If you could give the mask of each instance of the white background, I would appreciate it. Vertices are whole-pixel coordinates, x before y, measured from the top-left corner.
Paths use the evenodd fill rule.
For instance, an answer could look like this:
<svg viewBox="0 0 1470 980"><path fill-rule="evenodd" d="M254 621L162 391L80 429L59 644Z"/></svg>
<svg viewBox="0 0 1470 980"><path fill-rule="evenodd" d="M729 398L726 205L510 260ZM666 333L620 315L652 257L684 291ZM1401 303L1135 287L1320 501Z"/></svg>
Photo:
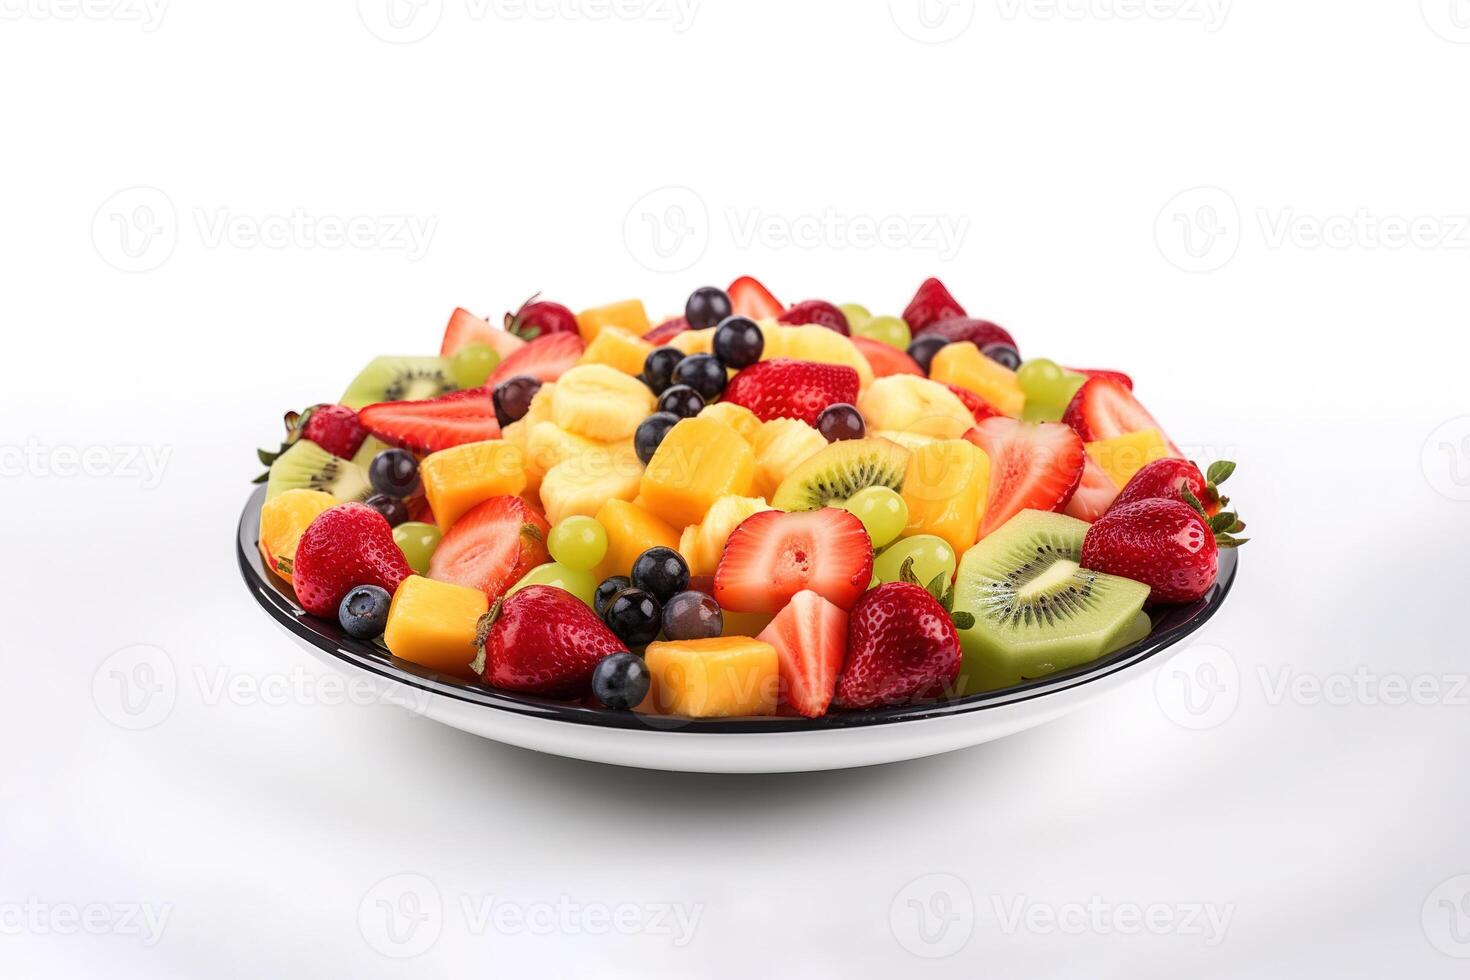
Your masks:
<svg viewBox="0 0 1470 980"><path fill-rule="evenodd" d="M0 325L4 338L0 823L0 972L9 977L518 976L1463 977L1470 945L1465 596L1470 467L1467 318L1470 5L1463 0L1376 2L931 0L774 2L623 3L601 18L593 0L510 6L427 0L390 22L383 2L211 4L0 0ZM1144 401L1197 455L1239 460L1231 488L1252 532L1229 605L1163 673L1043 729L945 757L869 770L783 777L682 776L579 764L491 744L382 705L335 704L330 672L304 657L245 595L231 553L234 522L283 410L334 397L373 354L434 352L453 305L497 316L537 290L577 308L634 295L671 312L693 286L755 273L786 301L818 296L897 313L922 277L940 274L972 312L1007 324L1025 354L1131 371ZM532 916L555 903L628 916L633 935L558 924L548 936L479 915L487 902ZM143 663L163 689L142 714L128 714L114 682ZM380 904L420 899L420 931L385 935ZM658 909L699 915L690 937L669 933ZM336 242L331 223L364 218L364 241ZM432 232L416 244L394 231L405 215ZM132 919L141 906L166 917L160 934Z"/></svg>

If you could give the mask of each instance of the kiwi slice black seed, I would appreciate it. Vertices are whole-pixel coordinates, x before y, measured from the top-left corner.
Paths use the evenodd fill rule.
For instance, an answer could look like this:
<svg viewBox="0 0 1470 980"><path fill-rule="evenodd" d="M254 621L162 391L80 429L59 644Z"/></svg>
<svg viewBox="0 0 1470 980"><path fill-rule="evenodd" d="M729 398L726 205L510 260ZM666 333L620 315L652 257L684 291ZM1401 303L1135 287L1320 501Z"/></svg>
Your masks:
<svg viewBox="0 0 1470 980"><path fill-rule="evenodd" d="M274 460L269 471L266 500L270 500L290 489L309 489L327 492L343 501L364 500L373 492L365 471L353 462L333 455L312 441L300 439Z"/></svg>
<svg viewBox="0 0 1470 980"><path fill-rule="evenodd" d="M341 404L354 409L380 402L430 399L457 389L452 377L449 360L437 357L414 357L382 356L374 359L355 377L340 400Z"/></svg>
<svg viewBox="0 0 1470 980"><path fill-rule="evenodd" d="M1089 524L1060 514L1024 510L963 554L957 574L954 609L972 614L976 623L960 633L964 656L960 686L962 693L1000 688L1086 663L1116 648L1118 639L1137 631L1138 616L1150 591L1146 585L1080 567L1081 548Z"/></svg>
<svg viewBox="0 0 1470 980"><path fill-rule="evenodd" d="M869 438L832 443L799 465L782 481L771 501L773 507L787 511L808 511L841 504L858 491L871 486L883 486L898 491L902 489L910 452L885 438Z"/></svg>

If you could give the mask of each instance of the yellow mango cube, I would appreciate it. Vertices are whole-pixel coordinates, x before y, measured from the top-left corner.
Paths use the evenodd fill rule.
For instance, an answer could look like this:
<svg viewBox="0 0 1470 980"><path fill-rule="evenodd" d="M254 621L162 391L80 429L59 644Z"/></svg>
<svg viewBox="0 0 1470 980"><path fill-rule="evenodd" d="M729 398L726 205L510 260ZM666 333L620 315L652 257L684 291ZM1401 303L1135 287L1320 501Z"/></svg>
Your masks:
<svg viewBox="0 0 1470 980"><path fill-rule="evenodd" d="M702 520L716 500L727 495L749 496L754 481L755 459L752 449L734 428L711 419L695 417L681 420L669 430L643 473L639 493L648 509L671 526L681 529Z"/></svg>
<svg viewBox="0 0 1470 980"><path fill-rule="evenodd" d="M1148 429L1114 438L1085 444L1086 453L1103 469L1118 488L1123 488L1142 467L1156 460L1173 456L1168 444L1162 433L1156 429Z"/></svg>
<svg viewBox="0 0 1470 980"><path fill-rule="evenodd" d="M777 418L764 423L756 436L753 446L756 456L756 473L753 487L755 492L768 499L772 497L782 482L801 464L828 445L826 439L813 427L799 419Z"/></svg>
<svg viewBox="0 0 1470 980"><path fill-rule="evenodd" d="M1019 417L1025 405L1025 397L1015 372L982 354L973 342L951 343L939 349L931 363L930 376L933 380L958 386L974 393L1003 414L1013 417Z"/></svg>
<svg viewBox="0 0 1470 980"><path fill-rule="evenodd" d="M404 580L393 597L384 634L384 643L395 657L444 673L467 678L476 676L470 666L476 655L475 643L478 620L488 611L489 597L481 590L413 575Z"/></svg>
<svg viewBox="0 0 1470 980"><path fill-rule="evenodd" d="M652 676L652 703L659 713L699 717L724 717L774 714L777 708L779 688L779 666L777 650L771 644L749 637L734 636L696 640L652 643L646 648L645 661Z"/></svg>
<svg viewBox="0 0 1470 980"><path fill-rule="evenodd" d="M612 498L605 502L595 514L595 518L608 534L608 548L605 557L595 570L596 578L600 581L615 575L629 576L634 561L643 551L659 546L677 549L680 533L635 502Z"/></svg>
<svg viewBox="0 0 1470 980"><path fill-rule="evenodd" d="M636 376L642 372L646 357L654 349L653 345L625 329L615 326L605 326L587 347L577 364L603 364L629 376Z"/></svg>
<svg viewBox="0 0 1470 980"><path fill-rule="evenodd" d="M641 299L631 299L589 309L575 315L583 342L591 345L605 326L618 327L640 338L652 328Z"/></svg>
<svg viewBox="0 0 1470 980"><path fill-rule="evenodd" d="M947 440L916 448L910 456L901 494L908 506L909 520L903 536L930 534L940 536L960 555L976 542L988 495L990 459L982 449L964 440Z"/></svg>
<svg viewBox="0 0 1470 980"><path fill-rule="evenodd" d="M526 486L526 455L519 445L505 440L490 440L462 445L431 454L420 463L420 474L427 499L441 531L447 532L457 519L480 502L498 495L520 495Z"/></svg>
<svg viewBox="0 0 1470 980"><path fill-rule="evenodd" d="M712 354L712 342L715 328L707 328L698 330L686 330L667 340L666 346L671 346L688 356L696 354Z"/></svg>

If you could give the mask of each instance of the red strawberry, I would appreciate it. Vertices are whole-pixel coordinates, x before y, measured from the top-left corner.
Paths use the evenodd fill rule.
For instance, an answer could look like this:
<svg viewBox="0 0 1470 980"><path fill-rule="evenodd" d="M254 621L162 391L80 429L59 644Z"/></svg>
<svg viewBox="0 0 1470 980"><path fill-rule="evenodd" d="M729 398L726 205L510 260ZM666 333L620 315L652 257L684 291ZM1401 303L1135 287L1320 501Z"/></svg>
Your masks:
<svg viewBox="0 0 1470 980"><path fill-rule="evenodd" d="M1149 429L1164 430L1123 384L1108 378L1096 377L1088 380L1078 390L1064 412L1062 420L1076 431L1085 442L1095 442ZM1172 455L1184 455L1164 436Z"/></svg>
<svg viewBox="0 0 1470 980"><path fill-rule="evenodd" d="M1090 570L1119 575L1151 586L1150 602L1181 603L1200 599L1216 580L1218 569L1218 547L1244 543L1229 536L1228 529L1216 530L1201 512L1178 500L1152 498L1113 508L1089 528L1082 547L1081 564ZM1221 514L1214 520L1232 526L1237 523L1231 514Z"/></svg>
<svg viewBox="0 0 1470 980"><path fill-rule="evenodd" d="M781 417L796 418L815 426L817 417L827 406L837 403L856 404L859 392L859 376L855 369L845 366L779 358L755 364L738 372L729 382L723 394L723 400L746 407L764 422Z"/></svg>
<svg viewBox="0 0 1470 980"><path fill-rule="evenodd" d="M377 403L363 408L358 416L371 433L386 442L419 453L431 453L454 446L501 437L489 387L454 392L428 400Z"/></svg>
<svg viewBox="0 0 1470 980"><path fill-rule="evenodd" d="M302 437L315 443L333 455L344 458L351 458L358 452L368 433L361 423L357 412L342 405L324 404L308 409L304 414Z"/></svg>
<svg viewBox="0 0 1470 980"><path fill-rule="evenodd" d="M323 512L308 526L299 543L292 571L292 583L299 602L308 613L335 620L342 600L352 588L363 585L378 585L392 594L412 570L394 540L391 525L378 511L363 504L354 502L337 505Z"/></svg>
<svg viewBox="0 0 1470 980"><path fill-rule="evenodd" d="M1067 426L1059 423L1029 423L1002 416L984 419L964 437L985 451L990 460L991 470L988 500L979 535L983 537L999 527L1021 510L1061 511L1065 508L1080 483L1085 466L1086 456L1082 439Z"/></svg>
<svg viewBox="0 0 1470 980"><path fill-rule="evenodd" d="M850 335L849 325L845 314L836 306L828 302L820 300L807 300L795 304L780 314L777 318L780 323L792 325L805 325L814 324L827 327L845 336Z"/></svg>
<svg viewBox="0 0 1470 980"><path fill-rule="evenodd" d="M1067 515L1091 523L1103 515L1118 495L1118 489L1104 469L1089 456L1085 458L1083 473L1078 487L1063 512Z"/></svg>
<svg viewBox="0 0 1470 980"><path fill-rule="evenodd" d="M935 322L921 330L914 330L914 336L929 335L943 336L952 343L968 341L981 348L993 343L1005 343L1015 348L1015 342L1007 330L989 321L970 318L958 318Z"/></svg>
<svg viewBox="0 0 1470 980"><path fill-rule="evenodd" d="M537 296L531 296L516 313L506 313L504 320L505 331L527 341L557 333L568 333L579 336L579 328L574 313L564 305L548 301L538 301Z"/></svg>
<svg viewBox="0 0 1470 980"><path fill-rule="evenodd" d="M948 612L928 591L917 585L901 582L884 584L864 594L850 612L847 655L836 693L837 704L842 708L867 709L941 696L959 675L962 659L958 634Z"/></svg>
<svg viewBox="0 0 1470 980"><path fill-rule="evenodd" d="M584 350L585 346L579 335L574 333L554 332L537 338L501 361L486 382L487 389L491 390L505 380L518 375L529 375L545 382L554 381L576 364Z"/></svg>
<svg viewBox="0 0 1470 980"><path fill-rule="evenodd" d="M590 679L596 664L609 654L627 650L625 646L590 608L566 590L551 586L535 585L522 589L508 599L497 599L480 622L477 644L479 651L471 668L486 684L503 689L563 699L581 698L590 694Z"/></svg>
<svg viewBox="0 0 1470 980"><path fill-rule="evenodd" d="M428 578L479 589L495 599L534 567L550 560L546 545L550 528L545 518L521 498L509 495L492 497L478 504L459 518L445 535L431 557Z"/></svg>
<svg viewBox="0 0 1470 980"><path fill-rule="evenodd" d="M797 592L808 588L843 609L850 608L870 583L873 563L872 544L862 523L847 510L826 508L814 511L788 513L774 510L759 512L740 523L729 536L715 573L714 596L722 607L736 612L779 612Z"/></svg>
<svg viewBox="0 0 1470 980"><path fill-rule="evenodd" d="M1166 458L1150 462L1137 471L1113 502L1112 507L1121 507L1139 500L1157 498L1176 500L1190 503L1184 492L1202 505L1207 516L1217 514L1230 501L1219 493L1218 486L1234 472L1235 464L1229 461L1218 461L1210 466L1208 476L1202 474L1194 463L1180 458Z"/></svg>
<svg viewBox="0 0 1470 980"><path fill-rule="evenodd" d="M644 340L656 346L667 344L673 337L690 329L689 323L685 317L680 316L663 322L642 336Z"/></svg>
<svg viewBox="0 0 1470 980"><path fill-rule="evenodd" d="M1131 391L1134 385L1130 376L1122 372L1110 370L1097 369L1065 368L1065 370L1075 374L1080 374L1092 378L1105 378L1117 382Z"/></svg>
<svg viewBox="0 0 1470 980"><path fill-rule="evenodd" d="M946 387L960 399L970 411L977 422L1003 414L981 398L978 394L956 385L948 383L944 383Z"/></svg>
<svg viewBox="0 0 1470 980"><path fill-rule="evenodd" d="M907 374L925 376L923 371L915 361L906 353L888 344L865 337L854 335L849 338L867 360L876 378L900 374Z"/></svg>
<svg viewBox="0 0 1470 980"><path fill-rule="evenodd" d="M441 345L440 357L450 357L469 344L479 343L491 347L504 359L525 345L525 341L515 335L491 326L487 321L472 314L462 308L456 308L449 321Z"/></svg>
<svg viewBox="0 0 1470 980"><path fill-rule="evenodd" d="M726 291L731 301L734 313L756 320L774 318L782 312L784 307L759 281L746 275L734 281Z"/></svg>
<svg viewBox="0 0 1470 980"><path fill-rule="evenodd" d="M845 611L811 590L799 591L757 638L776 647L778 653L782 700L805 717L819 717L825 714L833 696L846 652L848 616Z"/></svg>
<svg viewBox="0 0 1470 980"><path fill-rule="evenodd" d="M932 323L966 316L966 312L937 278L931 278L923 281L901 316L909 325L915 336Z"/></svg>

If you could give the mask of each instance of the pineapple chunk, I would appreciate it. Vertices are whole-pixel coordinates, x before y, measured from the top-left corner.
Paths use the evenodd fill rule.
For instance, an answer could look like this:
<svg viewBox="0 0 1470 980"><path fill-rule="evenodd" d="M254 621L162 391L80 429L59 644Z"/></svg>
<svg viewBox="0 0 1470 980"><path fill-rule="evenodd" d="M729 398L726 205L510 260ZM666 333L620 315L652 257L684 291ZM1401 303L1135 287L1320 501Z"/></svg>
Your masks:
<svg viewBox="0 0 1470 980"><path fill-rule="evenodd" d="M778 418L764 423L756 437L754 445L756 456L755 492L768 499L773 496L783 480L798 466L828 445L826 439L813 427L798 419Z"/></svg>
<svg viewBox="0 0 1470 980"><path fill-rule="evenodd" d="M952 391L936 381L910 375L894 375L878 379L860 395L857 406L870 429L888 432L914 433L938 439L960 439L975 423L974 415Z"/></svg>
<svg viewBox="0 0 1470 980"><path fill-rule="evenodd" d="M552 407L552 419L564 430L596 441L613 442L630 438L644 419L655 410L656 398L646 385L640 381L604 364L587 364L574 367L559 377Z"/></svg>
<svg viewBox="0 0 1470 980"><path fill-rule="evenodd" d="M1103 469L1118 488L1123 488L1142 467L1156 460L1173 456L1165 437L1158 429L1147 429L1118 437L1084 444L1087 454Z"/></svg>
<svg viewBox="0 0 1470 980"><path fill-rule="evenodd" d="M712 353L712 341L715 328L706 328L698 330L686 330L669 339L667 345L679 350L687 356L695 354L707 354Z"/></svg>
<svg viewBox="0 0 1470 980"><path fill-rule="evenodd" d="M744 438L746 442L754 447L758 435L762 427L762 422L753 412L743 406L728 402L717 402L707 406L699 412L698 417L711 419L731 426Z"/></svg>
<svg viewBox="0 0 1470 980"><path fill-rule="evenodd" d="M552 467L541 482L540 497L548 522L554 525L569 516L595 516L606 502L613 499L632 500L638 493L643 469L637 457L626 444L614 447L586 450L570 457Z"/></svg>
<svg viewBox="0 0 1470 980"><path fill-rule="evenodd" d="M692 575L713 575L732 531L745 519L758 512L772 509L763 497L745 497L732 495L720 498L712 505L702 522L685 528L678 549L688 564Z"/></svg>
<svg viewBox="0 0 1470 980"><path fill-rule="evenodd" d="M1025 406L1025 396L1014 372L982 354L973 342L961 342L946 345L938 350L931 363L930 377L936 381L955 385L973 392L1001 413L1013 417L1020 417Z"/></svg>
<svg viewBox="0 0 1470 980"><path fill-rule="evenodd" d="M653 345L621 327L607 326L602 329L587 347L579 360L578 364L603 364L629 376L638 376L642 371L646 357L654 349Z"/></svg>

